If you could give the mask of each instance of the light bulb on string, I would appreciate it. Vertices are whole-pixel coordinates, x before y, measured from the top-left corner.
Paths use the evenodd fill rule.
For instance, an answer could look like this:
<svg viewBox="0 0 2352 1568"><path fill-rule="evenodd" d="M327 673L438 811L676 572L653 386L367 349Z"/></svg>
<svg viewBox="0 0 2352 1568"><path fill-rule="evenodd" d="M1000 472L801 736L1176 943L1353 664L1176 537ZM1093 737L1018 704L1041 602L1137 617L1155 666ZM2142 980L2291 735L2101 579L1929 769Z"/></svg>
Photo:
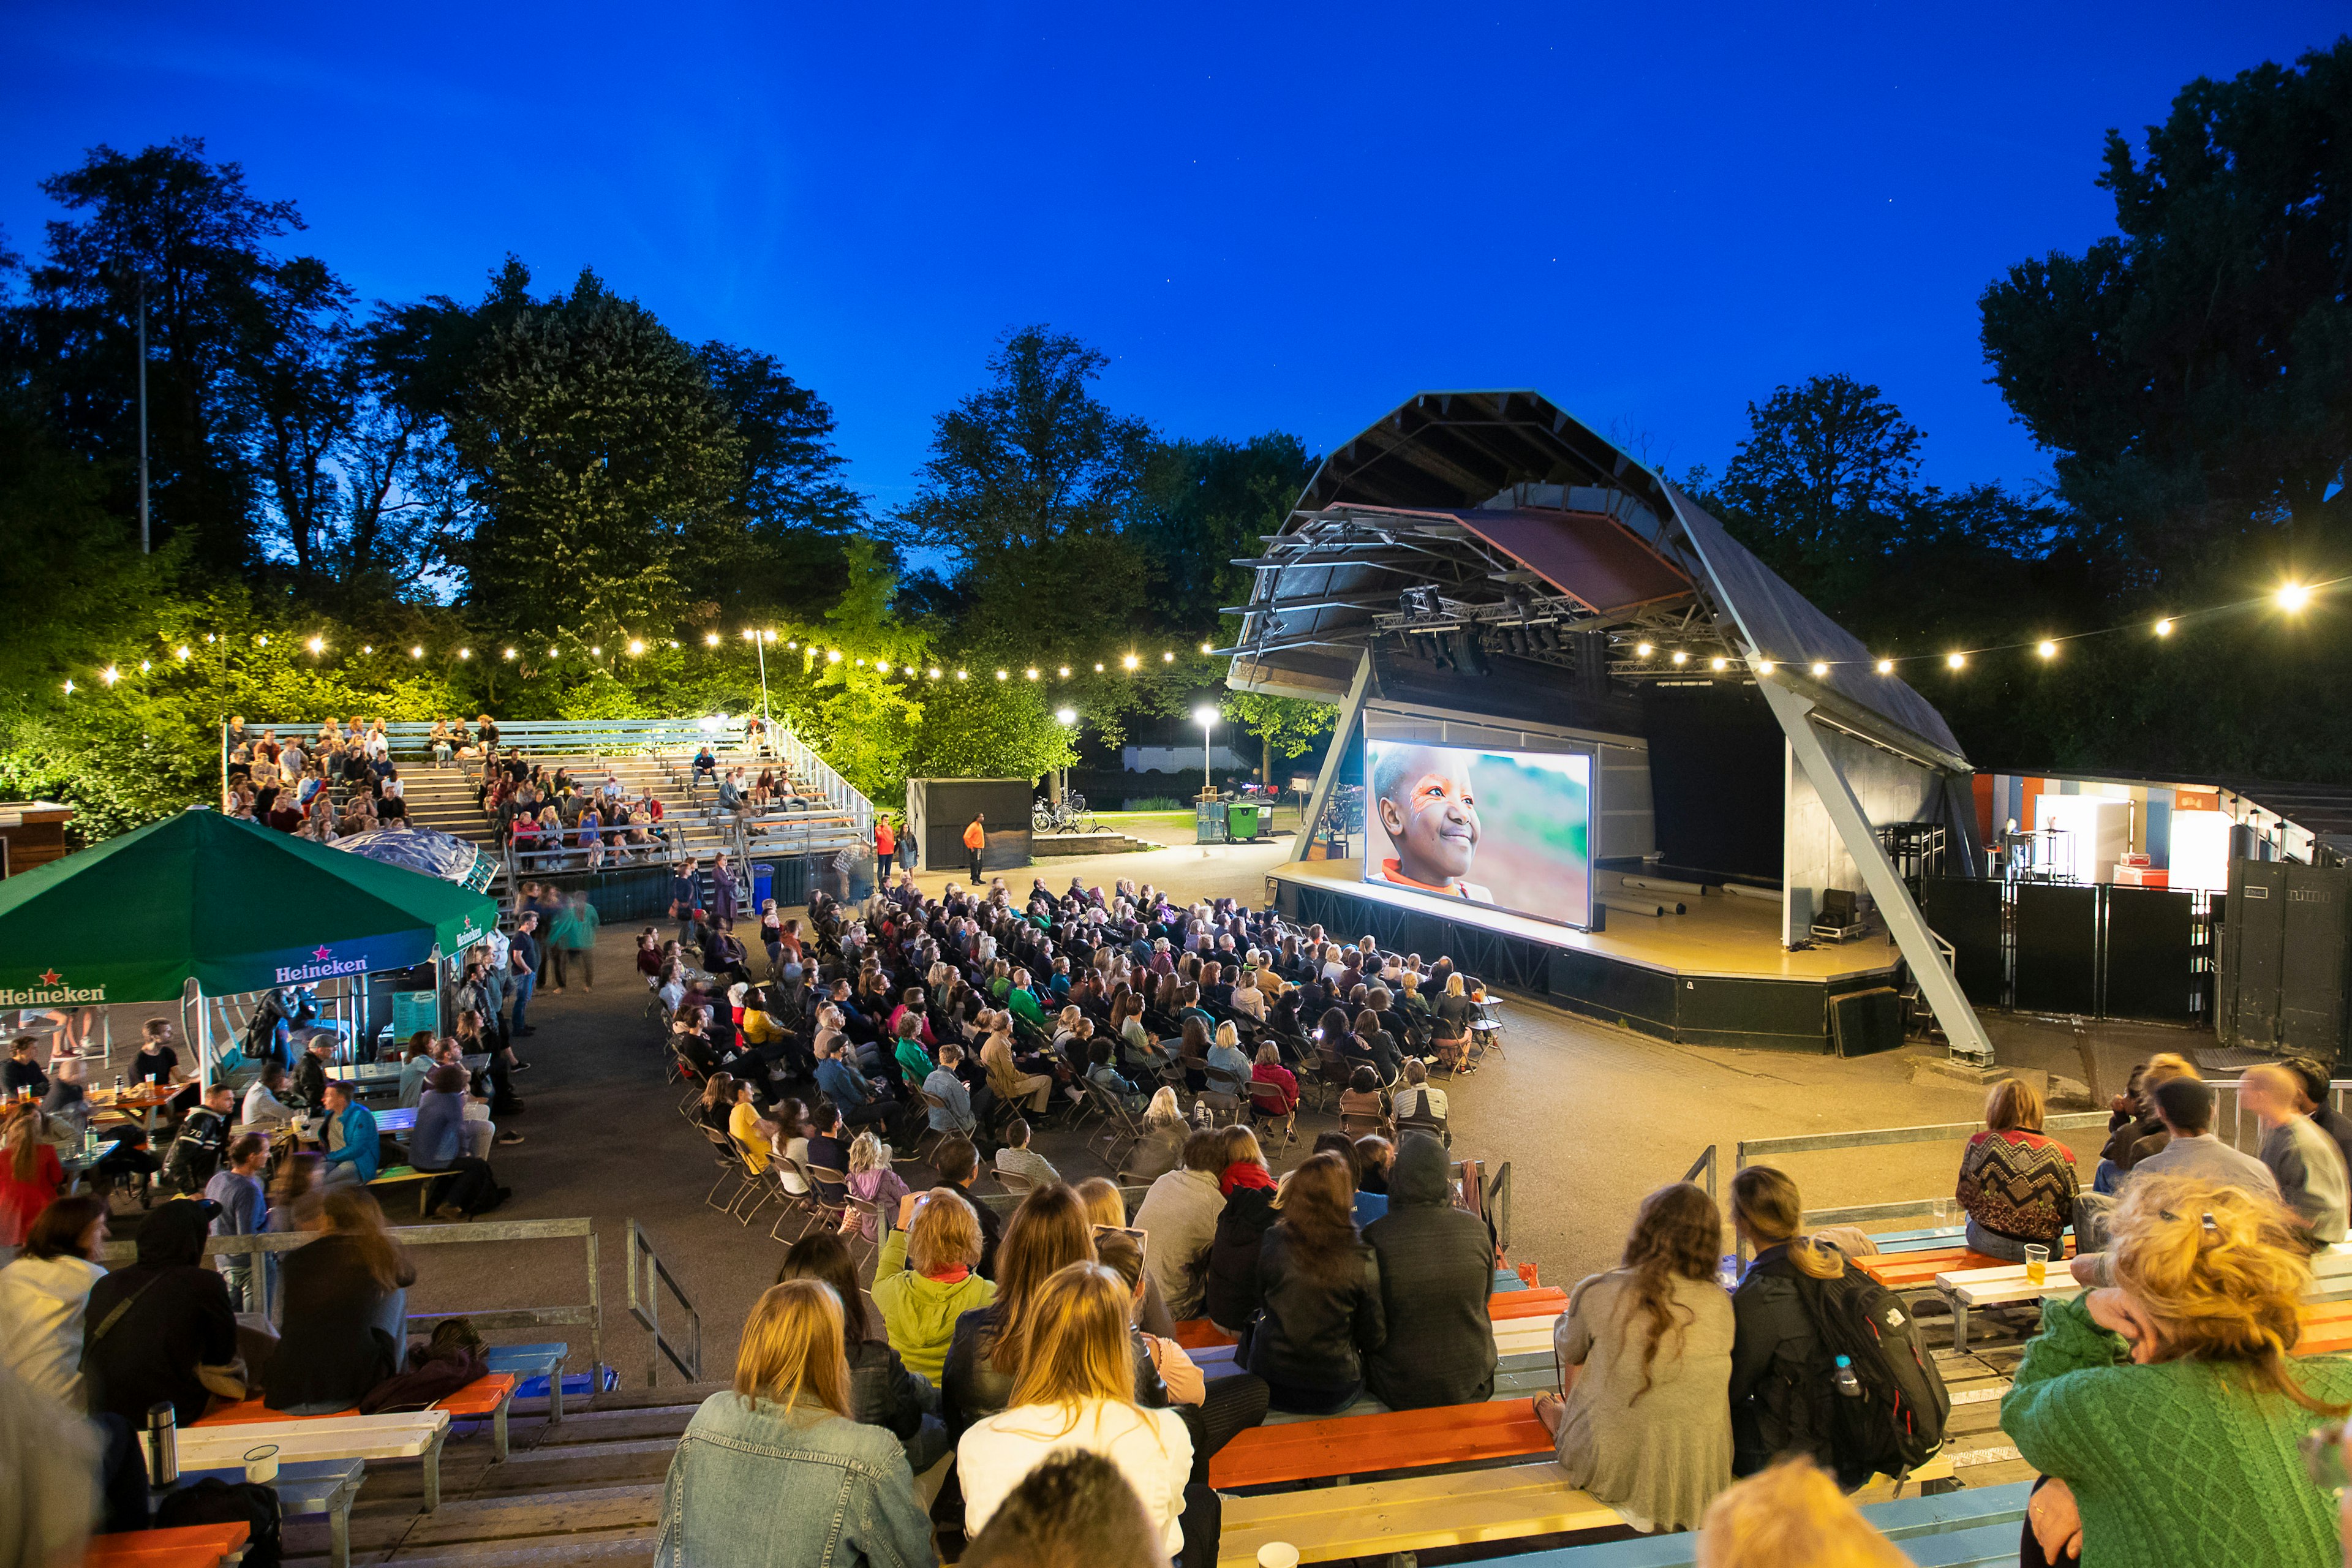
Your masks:
<svg viewBox="0 0 2352 1568"><path fill-rule="evenodd" d="M1040 679L1040 670L1033 667L1027 668L1024 673L1027 679L1034 681Z"/></svg>
<svg viewBox="0 0 2352 1568"><path fill-rule="evenodd" d="M2053 659L2058 652L2057 645L2053 640L2044 639L2037 643L2035 650L2038 657L2045 660Z"/></svg>
<svg viewBox="0 0 2352 1568"><path fill-rule="evenodd" d="M184 662L190 658L192 650L184 644L175 649L177 658Z"/></svg>
<svg viewBox="0 0 2352 1568"><path fill-rule="evenodd" d="M2274 593L2274 601L2280 609L2291 614L2297 613L2305 608L2310 600L2311 591L2308 585L2292 581L2281 585Z"/></svg>
<svg viewBox="0 0 2352 1568"><path fill-rule="evenodd" d="M107 685L110 687L120 679L120 672L114 666L110 665L100 670L100 679Z"/></svg>
<svg viewBox="0 0 2352 1568"><path fill-rule="evenodd" d="M412 646L410 652L412 659L421 659L424 656L424 650L421 646Z"/></svg>
<svg viewBox="0 0 2352 1568"><path fill-rule="evenodd" d="M1830 667L1826 662L1817 661L1811 666L1811 674L1816 678L1825 678L1830 672Z"/></svg>
<svg viewBox="0 0 2352 1568"><path fill-rule="evenodd" d="M1636 644L1635 652L1635 657L1641 658L1649 658L1655 651L1652 644L1645 642Z"/></svg>
<svg viewBox="0 0 2352 1568"><path fill-rule="evenodd" d="M1163 651L1162 658L1164 663L1172 663L1174 657L1175 657L1171 651Z"/></svg>
<svg viewBox="0 0 2352 1568"><path fill-rule="evenodd" d="M373 645L363 645L362 649L363 655L372 655L373 651Z"/></svg>
<svg viewBox="0 0 2352 1568"><path fill-rule="evenodd" d="M308 650L314 656L323 653L325 646L322 637L313 636L306 644Z"/></svg>
<svg viewBox="0 0 2352 1568"><path fill-rule="evenodd" d="M258 637L257 639L257 646L266 647L268 644L268 637L265 634Z"/></svg>
<svg viewBox="0 0 2352 1568"><path fill-rule="evenodd" d="M1758 673L1763 675L1770 675L1776 668L1775 662L1768 658L1757 660L1755 667Z"/></svg>
<svg viewBox="0 0 2352 1568"><path fill-rule="evenodd" d="M1948 654L1946 662L1948 668L1958 670L1963 668L1967 663L1965 655L1958 651Z"/></svg>
<svg viewBox="0 0 2352 1568"><path fill-rule="evenodd" d="M838 648L827 650L826 658L828 663L836 664L842 662L843 655Z"/></svg>
<svg viewBox="0 0 2352 1568"><path fill-rule="evenodd" d="M1055 710L1055 717L1058 721L1066 725L1074 724L1076 721L1077 715L1075 710L1066 706Z"/></svg>
<svg viewBox="0 0 2352 1568"><path fill-rule="evenodd" d="M940 678L942 672L939 667L932 667L927 670L927 679L936 679Z"/></svg>
<svg viewBox="0 0 2352 1568"><path fill-rule="evenodd" d="M2153 628L2155 635L2160 637L2168 637L2174 630L2174 621L2168 617L2156 621Z"/></svg>
<svg viewBox="0 0 2352 1568"><path fill-rule="evenodd" d="M1688 655L1685 650L1676 649L1671 654L1671 662L1677 667L1686 664L1688 660Z"/></svg>
<svg viewBox="0 0 2352 1568"><path fill-rule="evenodd" d="M68 678L63 684L63 691L69 696L76 690L74 682Z"/></svg>
<svg viewBox="0 0 2352 1568"><path fill-rule="evenodd" d="M471 647L461 647L458 651L458 656L461 660L470 660L471 655Z"/></svg>
<svg viewBox="0 0 2352 1568"><path fill-rule="evenodd" d="M601 658L602 652L601 646L597 646L592 645L591 651L592 657Z"/></svg>
<svg viewBox="0 0 2352 1568"><path fill-rule="evenodd" d="M1068 666L1062 666L1057 668L1058 678L1063 679L1068 679L1072 673Z"/></svg>
<svg viewBox="0 0 2352 1568"><path fill-rule="evenodd" d="M1124 668L1130 672L1135 671L1139 666L1139 658L1136 655L1131 653L1123 657L1121 663Z"/></svg>
<svg viewBox="0 0 2352 1568"><path fill-rule="evenodd" d="M756 631L752 628L746 627L740 633L743 639L748 641L756 640Z"/></svg>
<svg viewBox="0 0 2352 1568"><path fill-rule="evenodd" d="M139 667L142 673L145 673L150 671L152 667L150 662L142 659Z"/></svg>
<svg viewBox="0 0 2352 1568"><path fill-rule="evenodd" d="M955 673L955 679L963 680L970 679L968 670L960 668Z"/></svg>
<svg viewBox="0 0 2352 1568"><path fill-rule="evenodd" d="M1710 668L1715 671L1724 671L1729 667L1727 658L1718 656L1710 659Z"/></svg>
<svg viewBox="0 0 2352 1568"><path fill-rule="evenodd" d="M1204 640L1200 646L1200 652L1203 655L1212 654L1213 646L1212 642Z"/></svg>
<svg viewBox="0 0 2352 1568"><path fill-rule="evenodd" d="M1893 674L1895 668L1894 661L1887 658L1882 658L1876 661L1875 668L1877 673L1883 676Z"/></svg>
<svg viewBox="0 0 2352 1568"><path fill-rule="evenodd" d="M719 645L720 638L717 633L713 632L706 634L704 640L707 646L715 647Z"/></svg>
<svg viewBox="0 0 2352 1568"><path fill-rule="evenodd" d="M643 655L645 646L642 640L632 638L626 646L626 650L632 657Z"/></svg>
<svg viewBox="0 0 2352 1568"><path fill-rule="evenodd" d="M215 642L215 635L211 633L206 633L205 640L209 644Z"/></svg>
<svg viewBox="0 0 2352 1568"><path fill-rule="evenodd" d="M995 679L1002 683L1009 679L1009 671L1001 668L995 671Z"/></svg>
<svg viewBox="0 0 2352 1568"><path fill-rule="evenodd" d="M509 661L512 661L518 658L518 650L512 647L506 647L502 653L503 658Z"/></svg>

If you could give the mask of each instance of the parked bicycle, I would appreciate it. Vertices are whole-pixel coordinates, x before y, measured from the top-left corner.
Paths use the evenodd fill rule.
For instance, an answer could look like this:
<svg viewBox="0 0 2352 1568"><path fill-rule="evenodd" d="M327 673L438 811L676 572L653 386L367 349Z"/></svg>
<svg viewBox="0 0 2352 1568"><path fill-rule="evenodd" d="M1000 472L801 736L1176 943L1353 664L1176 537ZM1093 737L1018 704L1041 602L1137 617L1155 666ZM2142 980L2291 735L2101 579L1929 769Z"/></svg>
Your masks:
<svg viewBox="0 0 2352 1568"><path fill-rule="evenodd" d="M1063 801L1056 803L1042 798L1033 804L1033 830L1037 834L1064 833L1091 834L1096 831L1096 820L1081 793L1066 791Z"/></svg>

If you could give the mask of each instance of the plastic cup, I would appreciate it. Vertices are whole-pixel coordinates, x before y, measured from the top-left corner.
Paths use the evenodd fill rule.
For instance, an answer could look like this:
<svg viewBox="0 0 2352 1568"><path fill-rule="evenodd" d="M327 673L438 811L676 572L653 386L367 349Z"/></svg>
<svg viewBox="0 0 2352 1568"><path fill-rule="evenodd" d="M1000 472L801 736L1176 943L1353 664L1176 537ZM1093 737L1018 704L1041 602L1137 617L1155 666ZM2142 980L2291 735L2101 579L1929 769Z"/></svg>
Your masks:
<svg viewBox="0 0 2352 1568"><path fill-rule="evenodd" d="M1276 1542L1264 1544L1258 1550L1256 1560L1261 1568L1297 1568L1301 1559L1300 1552L1297 1547L1288 1543Z"/></svg>
<svg viewBox="0 0 2352 1568"><path fill-rule="evenodd" d="M274 1481L278 1473L278 1446L266 1445L247 1451L244 1457L246 1478L250 1484L268 1484Z"/></svg>
<svg viewBox="0 0 2352 1568"><path fill-rule="evenodd" d="M2024 1248L2027 1282L2037 1286L2042 1285L2046 1279L2046 1269L2050 1250L2046 1246L2029 1245Z"/></svg>

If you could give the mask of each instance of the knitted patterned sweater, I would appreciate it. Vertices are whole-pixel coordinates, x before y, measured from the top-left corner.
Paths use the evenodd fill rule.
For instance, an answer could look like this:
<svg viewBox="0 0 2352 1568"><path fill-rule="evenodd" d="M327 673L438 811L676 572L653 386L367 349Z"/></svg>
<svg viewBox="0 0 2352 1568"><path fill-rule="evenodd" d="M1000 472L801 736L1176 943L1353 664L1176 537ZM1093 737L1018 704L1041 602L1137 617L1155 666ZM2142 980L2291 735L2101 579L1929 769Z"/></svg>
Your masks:
<svg viewBox="0 0 2352 1568"><path fill-rule="evenodd" d="M2276 1393L2255 1390L2242 1367L2197 1360L2133 1365L2125 1341L2094 1323L2082 1299L2045 1300L2042 1330L2030 1343L2001 1408L2001 1426L2024 1458L2042 1472L2068 1481L2084 1521L2081 1568L2212 1568L2239 1564L2277 1568L2341 1568L2336 1504L2307 1480L2296 1445L2324 1420ZM2337 1355L2295 1360L2289 1370L2308 1394L2330 1402L2352 1401L2352 1362Z"/></svg>
<svg viewBox="0 0 2352 1568"><path fill-rule="evenodd" d="M1985 1131L1971 1137L1960 1164L1956 1194L1962 1206L1980 1226L2021 1241L2055 1246L2071 1218L2079 1184L2073 1154L2067 1146L2038 1132Z"/></svg>

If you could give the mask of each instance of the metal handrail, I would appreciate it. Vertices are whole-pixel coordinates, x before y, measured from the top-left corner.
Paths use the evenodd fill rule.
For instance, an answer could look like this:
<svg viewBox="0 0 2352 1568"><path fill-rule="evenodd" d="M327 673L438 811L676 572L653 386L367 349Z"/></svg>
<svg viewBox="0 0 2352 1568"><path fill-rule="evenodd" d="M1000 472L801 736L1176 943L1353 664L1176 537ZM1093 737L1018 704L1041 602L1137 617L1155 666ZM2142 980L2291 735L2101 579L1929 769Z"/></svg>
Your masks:
<svg viewBox="0 0 2352 1568"><path fill-rule="evenodd" d="M1709 1144L1684 1174L1680 1181L1685 1184L1696 1183L1703 1173L1705 1179L1705 1188L1711 1200L1717 1197L1717 1186L1718 1145Z"/></svg>
<svg viewBox="0 0 2352 1568"><path fill-rule="evenodd" d="M428 1328L449 1318L464 1317L478 1331L508 1330L552 1326L586 1326L590 1332L592 1390L604 1386L598 1241L589 1218L530 1221L480 1221L464 1226L394 1226L387 1233L404 1247L577 1238L583 1241L587 1299L584 1303L541 1307L409 1313L405 1321L410 1328ZM247 1256L294 1251L316 1239L319 1232L297 1231L207 1237L202 1251L211 1257ZM118 1240L107 1246L100 1260L116 1268L136 1260L136 1241Z"/></svg>
<svg viewBox="0 0 2352 1568"><path fill-rule="evenodd" d="M700 1380L701 1342L699 1315L673 1275L660 1260L638 1223L632 1218L628 1223L627 1274L630 1313L652 1335L652 1348L648 1357L647 1387L656 1386L659 1363L665 1357L689 1384ZM663 1331L660 1323L658 1287L665 1284L687 1314L688 1333L684 1356ZM639 1263L641 1258L645 1266L641 1291Z"/></svg>

